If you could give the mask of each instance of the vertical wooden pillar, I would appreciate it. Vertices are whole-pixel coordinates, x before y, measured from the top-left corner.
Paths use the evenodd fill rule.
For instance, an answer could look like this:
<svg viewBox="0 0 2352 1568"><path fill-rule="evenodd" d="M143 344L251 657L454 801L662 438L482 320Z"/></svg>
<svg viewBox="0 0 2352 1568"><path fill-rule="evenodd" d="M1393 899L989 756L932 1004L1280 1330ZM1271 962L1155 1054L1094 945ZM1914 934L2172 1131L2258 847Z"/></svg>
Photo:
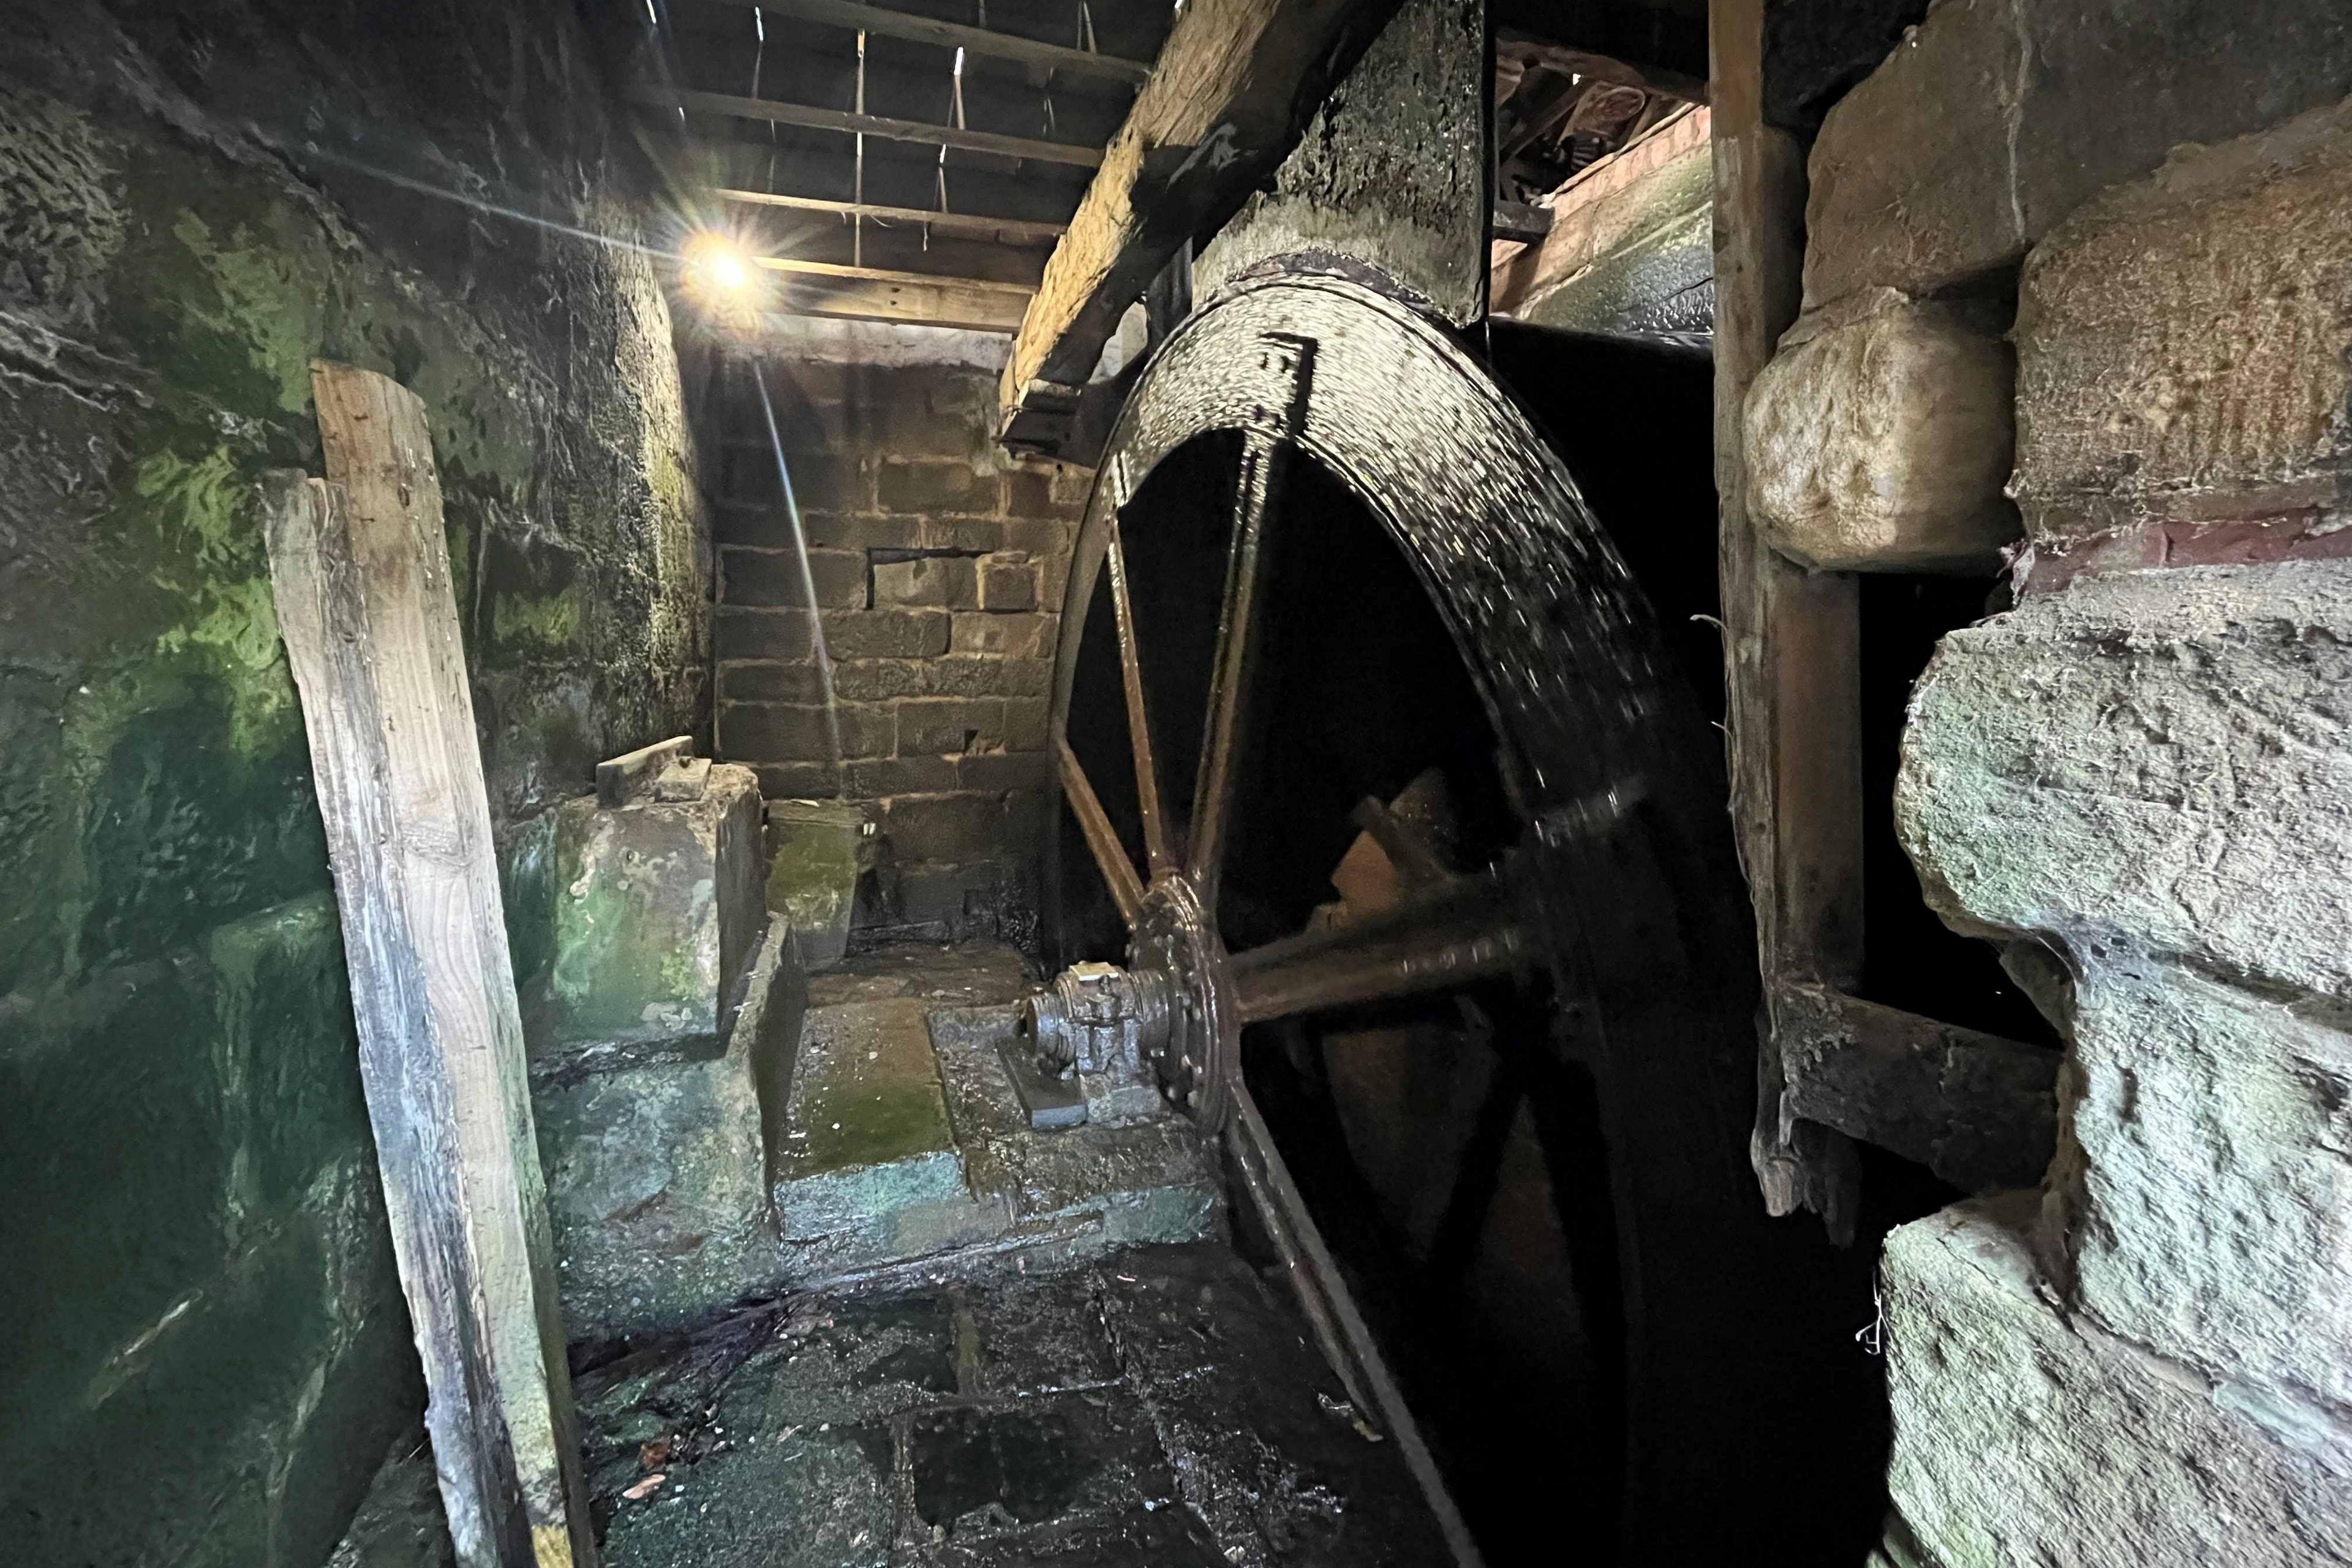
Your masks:
<svg viewBox="0 0 2352 1568"><path fill-rule="evenodd" d="M278 619L300 695L342 922L365 1089L402 1279L428 1389L427 1423L457 1559L467 1568L593 1568L595 1552L580 1477L551 1238L482 770L446 552L441 500L421 402L382 374L320 363L312 379L331 481L272 475L267 498L268 547Z"/></svg>
<svg viewBox="0 0 2352 1568"><path fill-rule="evenodd" d="M1762 543L1748 513L1741 411L1748 387L1801 308L1806 175L1801 143L1763 120L1764 0L1709 0L1714 172L1716 447L1720 508L1719 567L1726 639L1732 812L1755 910L1768 1014L1759 1043L1759 1111L1751 1153L1771 1212L1814 1209L1841 1238L1852 1233L1853 1152L1842 1134L1784 1113L1776 1013L1782 983L1805 980L1844 989L1860 979L1863 882L1858 591L1853 577L1805 572Z"/></svg>

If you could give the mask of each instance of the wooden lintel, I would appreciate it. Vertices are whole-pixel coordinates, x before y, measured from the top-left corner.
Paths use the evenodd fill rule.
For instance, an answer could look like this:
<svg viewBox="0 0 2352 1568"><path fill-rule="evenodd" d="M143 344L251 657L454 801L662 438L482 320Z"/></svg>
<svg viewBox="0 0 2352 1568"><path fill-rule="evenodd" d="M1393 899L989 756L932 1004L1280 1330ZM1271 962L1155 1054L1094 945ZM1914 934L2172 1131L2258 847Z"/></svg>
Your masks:
<svg viewBox="0 0 2352 1568"><path fill-rule="evenodd" d="M1002 217L982 214L949 212L720 187L710 193L721 200L751 205L765 205L912 226L923 226L946 232L995 236L1007 240L1053 242L1066 230L1066 223Z"/></svg>
<svg viewBox="0 0 2352 1568"><path fill-rule="evenodd" d="M824 25L934 44L1081 75L1090 75L1133 85L1144 82L1151 70L1150 62L1044 42L991 28L968 26L851 0L718 0L727 4Z"/></svg>
<svg viewBox="0 0 2352 1568"><path fill-rule="evenodd" d="M655 87L633 89L632 100L665 109L681 106L689 111L764 121L770 123L875 136L887 140L941 146L1014 159L1044 161L1082 167L1098 167L1106 158L1103 150L1079 144L1007 135L759 98L691 90L673 92Z"/></svg>
<svg viewBox="0 0 2352 1568"><path fill-rule="evenodd" d="M1815 984L1788 984L1777 987L1771 1010L1785 1077L1785 1111L1915 1160L1948 1183L1974 1193L2038 1184L2054 1149L2056 1051L1933 1020Z"/></svg>
<svg viewBox="0 0 2352 1568"><path fill-rule="evenodd" d="M265 525L277 616L298 688L341 917L365 1093L398 1268L427 1389L426 1425L457 1558L470 1568L593 1568L597 1554L580 1470L551 1234L481 762L425 408L415 395L374 372L317 363L312 374L329 482L274 474L265 487Z"/></svg>
<svg viewBox="0 0 2352 1568"><path fill-rule="evenodd" d="M1009 446L1052 451L1066 421L1038 417L1031 395L1085 384L1118 320L1181 245L1223 219L1289 151L1325 91L1394 9L1393 0L1359 5L1348 0L1193 0L1175 22L1150 79L1145 83L1053 255L1016 339L1001 381L999 439Z"/></svg>

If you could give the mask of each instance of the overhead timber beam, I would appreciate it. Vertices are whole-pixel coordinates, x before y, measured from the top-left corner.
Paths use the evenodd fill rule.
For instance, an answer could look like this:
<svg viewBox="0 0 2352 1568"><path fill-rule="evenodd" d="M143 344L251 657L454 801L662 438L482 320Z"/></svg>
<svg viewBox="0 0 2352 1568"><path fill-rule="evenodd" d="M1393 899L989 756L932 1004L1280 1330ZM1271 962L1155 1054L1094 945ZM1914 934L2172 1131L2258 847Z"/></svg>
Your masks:
<svg viewBox="0 0 2352 1568"><path fill-rule="evenodd" d="M941 231L992 236L1002 239L1052 242L1067 228L1065 223L998 217L982 214L947 212L870 203L845 201L720 187L711 193L722 200L752 205L769 205L848 217L926 226Z"/></svg>
<svg viewBox="0 0 2352 1568"><path fill-rule="evenodd" d="M1150 73L1150 62L1043 42L990 28L962 25L850 0L719 0L745 9L759 8L765 14L968 50L979 54L1132 84L1141 84Z"/></svg>
<svg viewBox="0 0 2352 1568"><path fill-rule="evenodd" d="M1020 328L1001 382L999 440L1013 449L1053 453L1067 437L1077 397L1118 320L1183 244L1226 217L1291 148L1324 93L1394 9L1394 0L1194 0L1174 24L1151 78L1144 85L1053 255Z"/></svg>
<svg viewBox="0 0 2352 1568"><path fill-rule="evenodd" d="M666 109L680 106L690 111L764 121L775 124L877 136L885 139L1087 167L1100 166L1106 155L1103 150L1085 145L1001 134L758 98L690 90L673 93L657 89L639 89L630 95L636 101Z"/></svg>
<svg viewBox="0 0 2352 1568"><path fill-rule="evenodd" d="M760 266L784 276L781 306L784 313L946 326L1009 334L1018 327L1031 291L1025 285L766 257L755 258Z"/></svg>

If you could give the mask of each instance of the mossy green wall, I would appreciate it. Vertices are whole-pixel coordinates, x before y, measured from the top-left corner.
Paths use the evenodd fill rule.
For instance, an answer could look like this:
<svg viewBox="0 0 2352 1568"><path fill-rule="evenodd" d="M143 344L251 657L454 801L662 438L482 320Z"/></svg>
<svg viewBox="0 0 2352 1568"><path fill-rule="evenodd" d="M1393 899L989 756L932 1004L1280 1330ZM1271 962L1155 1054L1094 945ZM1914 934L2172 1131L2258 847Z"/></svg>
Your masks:
<svg viewBox="0 0 2352 1568"><path fill-rule="evenodd" d="M61 0L0 10L10 45L0 72L0 1536L11 1562L310 1566L332 1543L375 1462L421 1402L358 1083L339 935L296 697L276 632L254 484L268 468L320 468L306 367L320 355L383 369L418 391L431 411L496 816L518 846L552 801L584 788L593 759L696 725L705 700L707 550L661 281L648 258L420 193L433 184L634 238L641 221L570 6L364 0L321 9L238 0L155 5Z"/></svg>

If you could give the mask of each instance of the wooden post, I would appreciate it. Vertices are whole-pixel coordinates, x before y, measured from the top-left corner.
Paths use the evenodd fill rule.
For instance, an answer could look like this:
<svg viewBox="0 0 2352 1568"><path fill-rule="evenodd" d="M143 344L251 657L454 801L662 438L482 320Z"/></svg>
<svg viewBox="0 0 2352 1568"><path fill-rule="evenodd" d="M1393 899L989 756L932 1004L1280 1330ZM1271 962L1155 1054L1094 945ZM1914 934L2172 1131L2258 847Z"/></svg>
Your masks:
<svg viewBox="0 0 2352 1568"><path fill-rule="evenodd" d="M331 484L295 474L271 475L266 492L268 540L278 616L300 696L341 913L366 1092L399 1267L428 1391L427 1421L451 1533L464 1568L594 1568L595 1552L581 1480L541 1169L537 1157L520 1021L438 490L423 407L415 395L374 373L317 363L312 381Z"/></svg>
<svg viewBox="0 0 2352 1568"><path fill-rule="evenodd" d="M1741 412L1749 385L1800 310L1806 182L1803 147L1763 118L1764 0L1709 0L1715 223L1717 476L1720 499L1719 563L1729 703L1729 766L1735 828L1754 904L1768 1013L1759 1057L1759 1115L1751 1152L1769 1205L1776 1215L1812 1208L1839 1237L1852 1235L1855 1163L1842 1134L1786 1113L1778 1040L1780 982L1795 978L1843 988L1858 981L1862 953L1863 879L1858 587L1853 576L1810 573L1773 552L1759 538L1747 510Z"/></svg>

